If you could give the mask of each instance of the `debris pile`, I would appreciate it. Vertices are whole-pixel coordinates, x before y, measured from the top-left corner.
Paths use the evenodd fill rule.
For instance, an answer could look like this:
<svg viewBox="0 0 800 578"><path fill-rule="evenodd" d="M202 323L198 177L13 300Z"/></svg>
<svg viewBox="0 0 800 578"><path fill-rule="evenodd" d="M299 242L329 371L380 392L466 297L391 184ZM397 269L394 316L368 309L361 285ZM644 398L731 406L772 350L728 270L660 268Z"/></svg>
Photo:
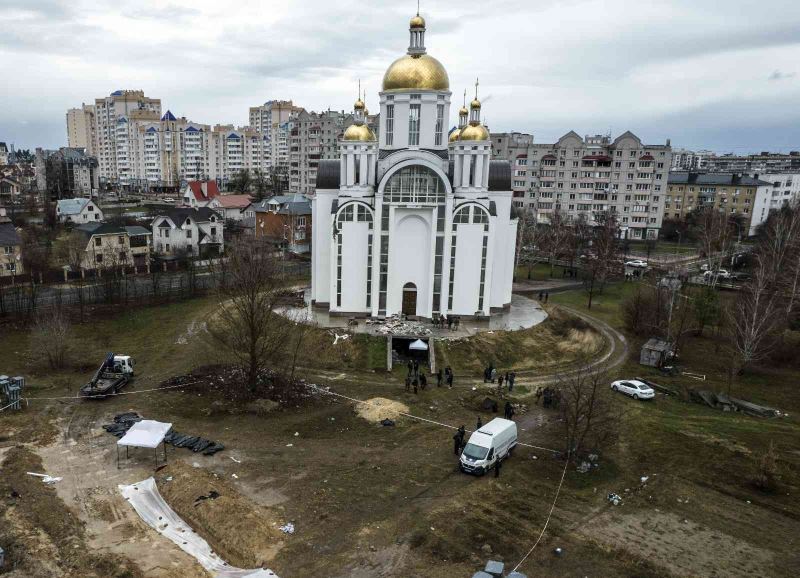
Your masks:
<svg viewBox="0 0 800 578"><path fill-rule="evenodd" d="M164 442L172 445L177 448L182 447L189 449L196 453L202 452L205 455L212 455L224 449L224 445L198 436L184 435L172 430L164 437ZM106 431L118 438L122 438L133 425L143 419L137 412L127 412L115 416L113 423L102 426Z"/></svg>
<svg viewBox="0 0 800 578"><path fill-rule="evenodd" d="M375 326L376 332L385 335L403 335L426 336L431 335L432 331L421 322L401 319L399 315L395 314L383 320L379 319L367 319L366 324L369 326Z"/></svg>
<svg viewBox="0 0 800 578"><path fill-rule="evenodd" d="M754 417L779 417L783 414L779 410L732 397L722 393L716 393L709 390L700 390L688 389L690 398L693 402L706 405L712 408L724 411L738 411Z"/></svg>

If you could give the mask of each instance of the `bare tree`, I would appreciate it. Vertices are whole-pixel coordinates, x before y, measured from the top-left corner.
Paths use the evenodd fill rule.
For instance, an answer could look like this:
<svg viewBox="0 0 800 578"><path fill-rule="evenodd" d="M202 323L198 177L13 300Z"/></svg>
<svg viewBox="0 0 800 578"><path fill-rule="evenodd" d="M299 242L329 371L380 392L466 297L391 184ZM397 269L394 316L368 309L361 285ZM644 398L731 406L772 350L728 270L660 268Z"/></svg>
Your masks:
<svg viewBox="0 0 800 578"><path fill-rule="evenodd" d="M739 224L728 215L711 206L706 206L698 211L695 217L695 224L693 232L699 243L701 256L705 259L709 271L712 271L711 282L712 287L716 285L718 277L716 273L721 267L725 256L731 249L736 237L735 231L741 228Z"/></svg>
<svg viewBox="0 0 800 578"><path fill-rule="evenodd" d="M778 329L784 316L779 301L779 294L772 285L772 267L768 258L757 252L754 256L753 275L749 282L743 287L734 304L728 311L730 321L731 343L739 362L739 372L743 371L751 364L762 359L769 353L775 333Z"/></svg>
<svg viewBox="0 0 800 578"><path fill-rule="evenodd" d="M570 233L566 218L560 209L556 209L549 215L549 223L546 228L542 240L543 249L548 256L550 267L550 275L552 278L554 272L555 262L562 254L564 250L564 243Z"/></svg>
<svg viewBox="0 0 800 578"><path fill-rule="evenodd" d="M620 257L619 230L616 218L613 213L600 213L595 216L596 224L592 231L591 246L588 251L585 267L584 280L584 287L588 295L588 308L591 309L594 295L603 289L606 282L617 268Z"/></svg>
<svg viewBox="0 0 800 578"><path fill-rule="evenodd" d="M784 307L786 315L791 314L795 306L800 288L800 207L788 205L770 214L767 220L761 228L761 237L756 252L764 258L769 267L768 273L772 284L776 290L780 291L785 302Z"/></svg>
<svg viewBox="0 0 800 578"><path fill-rule="evenodd" d="M608 391L608 376L606 372L593 370L589 365L584 365L582 368L559 378L557 387L561 394L560 407L566 451L573 458L581 456L586 451L600 451L614 441L618 434L621 415L620 406L612 403Z"/></svg>
<svg viewBox="0 0 800 578"><path fill-rule="evenodd" d="M238 244L231 249L227 259L224 284L217 283L219 306L216 316L209 324L209 332L213 339L227 350L242 370L251 392L256 392L263 370L270 364L278 361L288 347L288 337L292 330L292 324L273 310L287 295L282 267L269 246L256 239Z"/></svg>
<svg viewBox="0 0 800 578"><path fill-rule="evenodd" d="M71 325L67 315L60 306L46 311L37 312L31 332L32 349L37 352L48 364L51 369L62 369L65 365L70 341Z"/></svg>
<svg viewBox="0 0 800 578"><path fill-rule="evenodd" d="M537 245L541 240L541 229L538 223L536 210L526 209L518 211L517 246L516 244L515 277L518 266L527 266L527 278L531 280L532 268L540 261L539 250Z"/></svg>

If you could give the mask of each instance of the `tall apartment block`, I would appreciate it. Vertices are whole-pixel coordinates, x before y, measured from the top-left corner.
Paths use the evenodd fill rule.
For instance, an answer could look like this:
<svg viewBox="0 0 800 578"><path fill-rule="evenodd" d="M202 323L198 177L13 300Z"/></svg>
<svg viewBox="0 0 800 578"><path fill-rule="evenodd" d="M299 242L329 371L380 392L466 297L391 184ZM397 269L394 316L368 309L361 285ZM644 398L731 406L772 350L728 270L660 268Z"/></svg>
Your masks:
<svg viewBox="0 0 800 578"><path fill-rule="evenodd" d="M98 161L100 181L114 183L130 177L131 163L129 147L123 143L118 149L117 142L118 137L130 139L130 127L120 126L119 120L122 116L129 121L157 121L161 115L161 100L145 97L144 92L140 90L117 90L107 97L95 99L94 109L95 134L93 152Z"/></svg>
<svg viewBox="0 0 800 578"><path fill-rule="evenodd" d="M94 154L95 126L95 106L83 104L81 108L77 108L69 109L66 114L68 145L69 148L83 148L89 156Z"/></svg>
<svg viewBox="0 0 800 578"><path fill-rule="evenodd" d="M289 133L290 129L289 122L294 116L303 110L301 107L294 106L292 100L270 100L259 106L249 108L249 128L262 134L269 145L269 158L267 171L271 171L273 166L287 168L289 164Z"/></svg>
<svg viewBox="0 0 800 578"><path fill-rule="evenodd" d="M532 135L521 133L496 133L491 135L493 157L511 161L513 199L515 207L532 211L540 222L548 222L553 211L557 209L573 220L583 213L592 223L597 213L610 212L617 214L623 236L634 239L656 239L662 223L664 201L672 154L669 140L663 145L645 144L629 130L612 141L610 136L600 135L581 137L572 130L553 144L536 144Z"/></svg>

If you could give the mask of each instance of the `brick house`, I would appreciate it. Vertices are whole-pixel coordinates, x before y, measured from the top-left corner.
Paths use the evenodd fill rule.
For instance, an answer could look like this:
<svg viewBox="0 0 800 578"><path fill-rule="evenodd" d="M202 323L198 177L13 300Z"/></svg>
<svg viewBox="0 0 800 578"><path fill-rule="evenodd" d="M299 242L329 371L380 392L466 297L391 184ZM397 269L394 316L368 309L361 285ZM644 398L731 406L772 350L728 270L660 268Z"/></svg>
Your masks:
<svg viewBox="0 0 800 578"><path fill-rule="evenodd" d="M296 194L276 196L253 204L243 211L246 213L252 211L255 216L255 236L268 238L284 249L294 253L301 254L310 252L312 221L312 212L310 200L302 194Z"/></svg>

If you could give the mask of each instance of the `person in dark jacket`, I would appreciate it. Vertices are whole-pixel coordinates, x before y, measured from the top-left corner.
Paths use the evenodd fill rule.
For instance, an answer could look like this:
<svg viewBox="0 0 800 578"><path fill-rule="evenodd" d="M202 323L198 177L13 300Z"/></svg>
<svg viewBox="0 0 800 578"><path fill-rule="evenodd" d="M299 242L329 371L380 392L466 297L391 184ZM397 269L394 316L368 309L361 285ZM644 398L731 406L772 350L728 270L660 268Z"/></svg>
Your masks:
<svg viewBox="0 0 800 578"><path fill-rule="evenodd" d="M495 466L495 476L493 477L497 478L500 476L501 464L502 463L499 457L496 459Z"/></svg>
<svg viewBox="0 0 800 578"><path fill-rule="evenodd" d="M511 392L513 389L515 383L516 373L512 371L509 375L507 379L509 392Z"/></svg>
<svg viewBox="0 0 800 578"><path fill-rule="evenodd" d="M454 443L454 454L459 455L464 444L465 432L465 428L462 424L458 429L456 433L453 437Z"/></svg>
<svg viewBox="0 0 800 578"><path fill-rule="evenodd" d="M410 392L411 386L411 377L409 374L405 379L405 390L406 392Z"/></svg>
<svg viewBox="0 0 800 578"><path fill-rule="evenodd" d="M479 415L477 420L476 427L476 431L480 429L481 428L483 424L482 420L480 416Z"/></svg>
<svg viewBox="0 0 800 578"><path fill-rule="evenodd" d="M452 389L454 376L452 371L449 367L446 369L450 370L447 373L447 384L450 389Z"/></svg>
<svg viewBox="0 0 800 578"><path fill-rule="evenodd" d="M442 386L443 378L443 374L441 369L439 369L436 374L437 383L437 387L441 387Z"/></svg>
<svg viewBox="0 0 800 578"><path fill-rule="evenodd" d="M514 408L510 401L506 401L505 407L504 410L504 415L505 419L512 420L515 412Z"/></svg>
<svg viewBox="0 0 800 578"><path fill-rule="evenodd" d="M427 386L427 379L424 373L420 373L419 377L420 381L420 385L422 390L425 390Z"/></svg>

